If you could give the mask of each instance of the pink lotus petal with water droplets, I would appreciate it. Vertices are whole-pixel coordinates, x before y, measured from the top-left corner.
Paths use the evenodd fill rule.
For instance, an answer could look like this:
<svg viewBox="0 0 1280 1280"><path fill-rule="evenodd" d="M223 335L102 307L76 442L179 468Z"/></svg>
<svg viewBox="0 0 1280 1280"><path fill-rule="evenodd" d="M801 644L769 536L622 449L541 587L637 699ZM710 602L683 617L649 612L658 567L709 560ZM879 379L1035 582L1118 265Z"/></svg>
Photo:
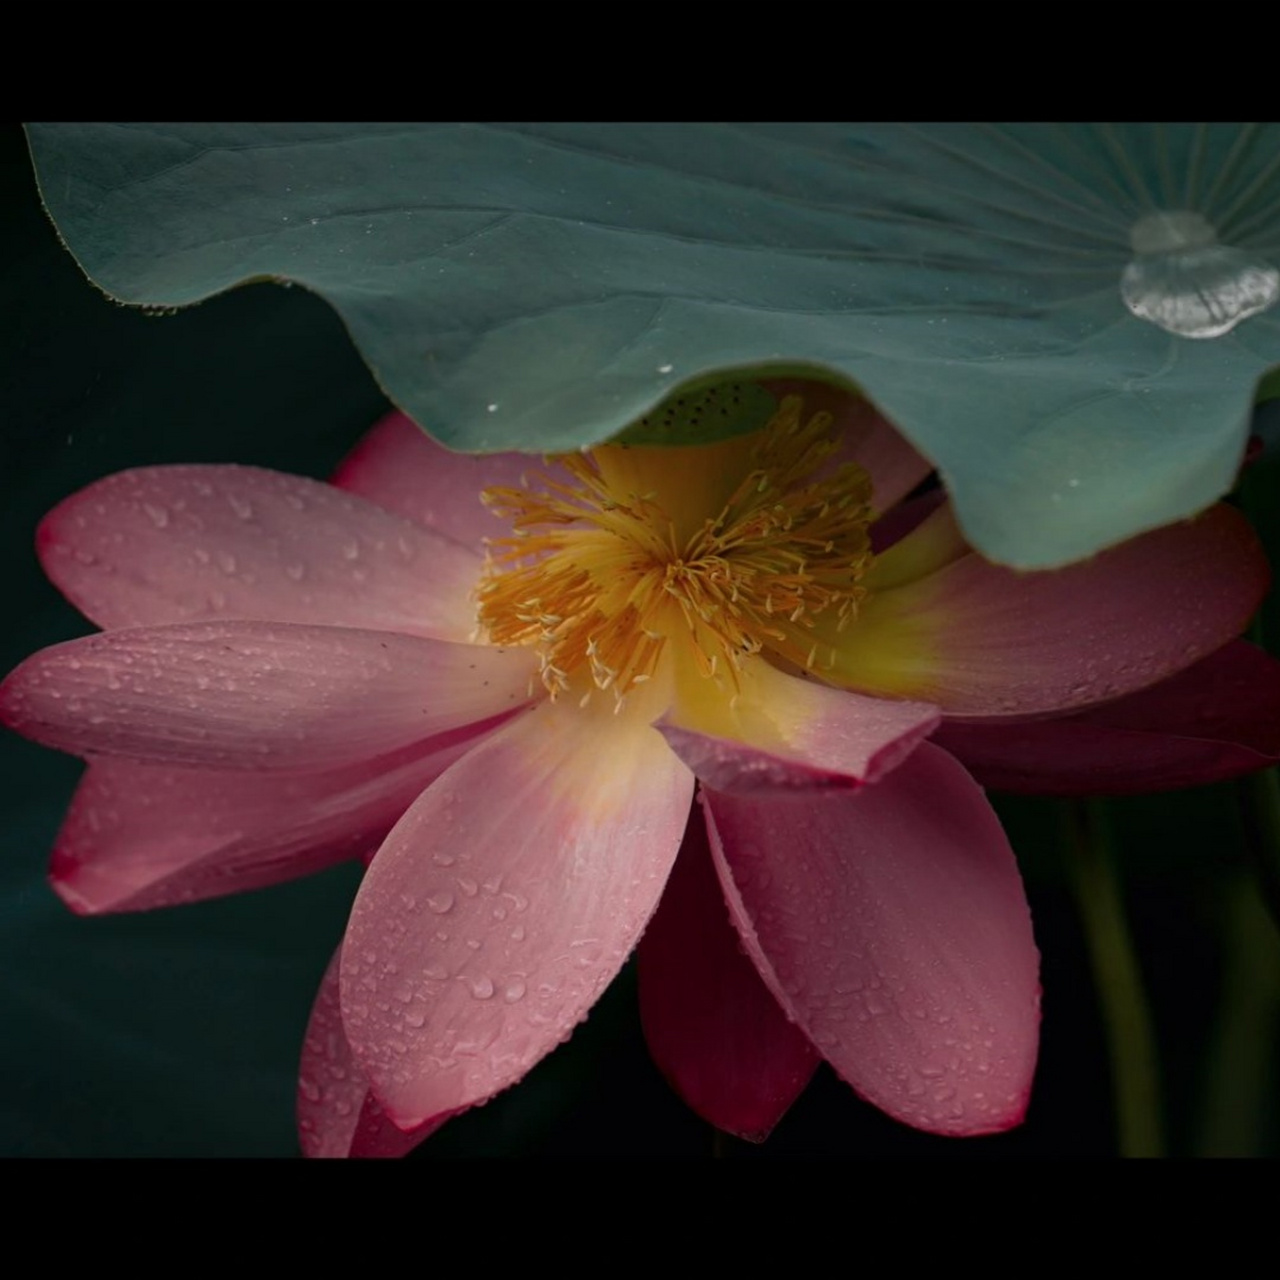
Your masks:
<svg viewBox="0 0 1280 1280"><path fill-rule="evenodd" d="M520 487L523 473L540 468L540 456L508 452L483 455L457 453L444 448L413 424L407 416L397 411L381 419L340 464L333 478L333 485L363 497L477 551L483 551L484 538L501 537L509 531L480 500L481 491L490 486Z"/></svg>
<svg viewBox="0 0 1280 1280"><path fill-rule="evenodd" d="M37 535L37 549L48 576L81 611L104 629L163 624L200 618L268 620L373 628L465 641L475 628L475 608L471 593L483 565L473 551L359 498L313 480L242 466L166 466L126 471L100 480L63 501L44 518Z"/></svg>
<svg viewBox="0 0 1280 1280"><path fill-rule="evenodd" d="M646 1039L652 1059L684 1101L710 1124L751 1141L763 1141L806 1086L821 1059L808 1040L789 1020L761 980L733 927L711 858L703 814L696 810L691 816L681 851L659 906L642 939L638 952L639 1005Z"/></svg>
<svg viewBox="0 0 1280 1280"><path fill-rule="evenodd" d="M385 1110L404 1127L483 1101L517 1080L570 1033L616 974L653 911L681 841L693 780L652 729L607 711L546 703L497 731L432 785L390 834L366 875L354 905L344 945L341 980L343 1021L353 1047Z"/></svg>
<svg viewBox="0 0 1280 1280"><path fill-rule="evenodd" d="M985 787L1038 794L1129 794L1194 786L1235 777L1280 761L1280 662L1244 641L1235 641L1180 673L1135 694L1060 718L1009 723L944 722L934 740L957 756Z"/></svg>
<svg viewBox="0 0 1280 1280"><path fill-rule="evenodd" d="M1026 1109L1037 1052L1039 1017L1038 957L1018 870L1005 836L979 788L947 753L926 743L881 783L855 794L769 802L706 791L713 853L735 923L768 988L832 1066L863 1097L902 1122L933 1132L961 1136L1001 1131L1019 1123Z"/></svg>
<svg viewBox="0 0 1280 1280"><path fill-rule="evenodd" d="M301 774L261 773L257 771L177 769L101 757L91 763L76 792L55 844L51 870L52 885L71 909L81 914L150 909L260 888L372 853L425 787L478 740L469 729L434 739L426 746L341 768Z"/></svg>
<svg viewBox="0 0 1280 1280"><path fill-rule="evenodd" d="M837 666L824 674L834 681L866 692L933 701L947 714L982 717L1039 715L1101 703L1152 685L1221 647L1241 632L1268 587L1269 571L1258 540L1240 514L1221 504L1194 520L1165 527L1103 552L1093 559L1052 571L1026 573L995 566L970 553L925 577L873 595L863 603L857 624L841 638Z"/></svg>
<svg viewBox="0 0 1280 1280"><path fill-rule="evenodd" d="M305 771L343 766L396 751L443 733L514 710L528 701L536 664L530 651L451 643L389 632L250 622L184 624L106 632L48 648L30 657L0 685L0 721L37 741L82 755L104 754L179 766Z"/></svg>
<svg viewBox="0 0 1280 1280"><path fill-rule="evenodd" d="M928 704L866 697L787 675L757 659L742 663L740 696L733 710L726 704L699 718L697 706L677 707L657 726L682 761L708 785L722 792L766 794L829 789L852 789L877 781L900 763L939 724L939 711Z"/></svg>
<svg viewBox="0 0 1280 1280"><path fill-rule="evenodd" d="M394 1158L403 1156L440 1128L449 1116L436 1117L405 1132L392 1123L379 1104L351 1050L342 1023L339 998L339 976L341 946L330 963L319 988L304 1039L299 1071L297 1118L300 1145L304 1154L314 1158Z"/></svg>

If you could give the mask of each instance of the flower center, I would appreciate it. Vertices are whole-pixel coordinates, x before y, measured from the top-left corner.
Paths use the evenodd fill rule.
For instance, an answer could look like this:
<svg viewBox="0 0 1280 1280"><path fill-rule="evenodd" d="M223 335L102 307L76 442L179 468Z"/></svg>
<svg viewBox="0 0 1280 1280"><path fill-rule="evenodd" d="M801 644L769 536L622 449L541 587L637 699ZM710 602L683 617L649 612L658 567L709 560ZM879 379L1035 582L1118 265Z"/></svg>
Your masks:
<svg viewBox="0 0 1280 1280"><path fill-rule="evenodd" d="M827 412L803 421L799 397L787 397L769 424L755 435L710 446L660 448L613 445L547 459L561 474L534 476L524 489L492 488L483 493L485 504L512 523L513 536L495 539L478 593L480 626L493 644L538 646L544 683L552 697L571 691L585 704L595 689L612 691L618 710L629 690L654 678L669 663L690 663L700 676L729 683L736 694L743 658L763 651L785 665L811 669L828 665L811 633L818 617L834 618L840 631L853 622L865 590L857 584L869 565L870 479L856 463L825 468L838 447Z"/></svg>

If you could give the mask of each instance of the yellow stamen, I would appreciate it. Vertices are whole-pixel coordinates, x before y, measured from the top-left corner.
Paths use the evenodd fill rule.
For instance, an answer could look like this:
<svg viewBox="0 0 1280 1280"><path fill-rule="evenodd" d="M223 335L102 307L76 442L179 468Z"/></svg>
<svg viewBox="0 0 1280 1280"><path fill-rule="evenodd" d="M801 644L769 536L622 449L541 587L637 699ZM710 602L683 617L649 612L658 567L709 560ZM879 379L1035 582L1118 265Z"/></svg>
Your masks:
<svg viewBox="0 0 1280 1280"><path fill-rule="evenodd" d="M762 651L797 668L813 670L820 656L810 630L827 613L842 630L855 619L866 590L858 585L872 558L867 537L872 486L863 468L847 463L821 479L814 479L838 447L829 413L819 413L803 423L799 397L787 397L767 428L744 441L688 449L603 446L586 455L561 455L549 460L565 478L531 477L539 487L488 489L484 502L511 523L512 535L493 540L478 595L480 625L493 644L538 646L542 680L552 697L573 687L585 706L593 688L612 691L618 711L631 687L651 680L665 660L686 656L709 681L727 677L736 697L742 657ZM692 511L691 481L705 477L706 508Z"/></svg>

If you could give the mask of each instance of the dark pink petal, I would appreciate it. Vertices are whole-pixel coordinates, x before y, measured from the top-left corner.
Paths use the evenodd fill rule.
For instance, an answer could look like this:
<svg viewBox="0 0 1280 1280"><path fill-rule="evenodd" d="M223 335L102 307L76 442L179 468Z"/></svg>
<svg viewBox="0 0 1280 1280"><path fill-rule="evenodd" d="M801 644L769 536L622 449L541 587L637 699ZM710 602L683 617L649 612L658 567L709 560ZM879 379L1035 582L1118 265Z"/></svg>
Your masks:
<svg viewBox="0 0 1280 1280"><path fill-rule="evenodd" d="M132 470L109 476L66 499L45 517L37 536L37 550L47 573L73 604L104 629L162 624L201 618L231 618L356 626L466 641L476 624L472 593L482 565L470 550L361 499L317 481L241 466L171 466Z"/></svg>
<svg viewBox="0 0 1280 1280"><path fill-rule="evenodd" d="M1042 794L1125 794L1193 786L1238 776L1280 761L1280 663L1245 641L1235 641L1181 673L1136 694L1061 718L1011 723L944 722L933 740L960 758L982 786Z"/></svg>
<svg viewBox="0 0 1280 1280"><path fill-rule="evenodd" d="M874 595L908 584L935 573L971 552L956 522L951 504L941 500L940 493L931 493L902 504L873 526L873 542L877 533L891 537L877 553L872 565L860 584Z"/></svg>
<svg viewBox="0 0 1280 1280"><path fill-rule="evenodd" d="M305 1155L315 1158L393 1158L403 1156L437 1130L449 1117L444 1115L403 1132L386 1117L352 1052L342 1024L339 1001L340 947L328 966L313 1006L300 1062L297 1119L300 1144Z"/></svg>
<svg viewBox="0 0 1280 1280"><path fill-rule="evenodd" d="M929 516L939 509L947 500L945 491L939 487L899 503L888 512L876 519L869 529L872 551L879 556L915 529Z"/></svg>
<svg viewBox="0 0 1280 1280"><path fill-rule="evenodd" d="M734 930L711 859L703 814L692 813L681 851L658 908L643 937L638 952L639 1003L646 1041L655 1063L684 1101L710 1124L751 1141L763 1141L808 1083L820 1059L807 1038L789 1021L763 983Z"/></svg>
<svg viewBox="0 0 1280 1280"><path fill-rule="evenodd" d="M480 551L484 538L504 536L510 532L480 500L482 490L490 486L520 487L523 473L539 469L542 460L537 456L510 452L484 455L455 453L438 444L398 410L380 420L341 463L332 480L337 487L362 496L387 509Z"/></svg>
<svg viewBox="0 0 1280 1280"><path fill-rule="evenodd" d="M306 771L357 763L512 710L528 701L537 664L529 651L453 643L389 632L250 622L183 624L105 632L48 648L30 657L0 685L0 721L44 744L82 755L105 754L175 766Z"/></svg>
<svg viewBox="0 0 1280 1280"><path fill-rule="evenodd" d="M821 668L823 677L859 690L934 702L949 714L982 717L1039 715L1108 701L1158 682L1224 645L1242 630L1267 589L1270 574L1258 540L1240 514L1221 504L1195 519L1153 531L1083 562L1052 571L1026 573L995 566L970 553L930 575L872 595L861 606L857 622L840 635L820 633L821 642L835 646L835 666Z"/></svg>
<svg viewBox="0 0 1280 1280"><path fill-rule="evenodd" d="M655 907L679 846L689 806L693 778L650 727L601 707L585 708L546 703L499 730L436 781L391 832L366 875L352 913L344 948L341 983L343 1017L350 1041L384 1108L403 1128L482 1101L513 1083L571 1032L620 968Z"/></svg>
<svg viewBox="0 0 1280 1280"><path fill-rule="evenodd" d="M849 462L856 462L867 471L872 481L874 510L885 513L905 497L932 472L933 467L868 400L853 392L822 382L799 379L768 380L762 384L775 396L799 395L803 399L806 418L820 411L832 413L835 431L842 432L841 448L830 464L831 468Z"/></svg>
<svg viewBox="0 0 1280 1280"><path fill-rule="evenodd" d="M657 726L679 757L707 784L723 792L780 793L829 788L848 789L874 782L900 763L939 724L939 712L929 704L867 697L787 675L760 661L746 661L740 674L742 689L732 707L727 699L678 699L674 711Z"/></svg>
<svg viewBox="0 0 1280 1280"><path fill-rule="evenodd" d="M91 763L76 792L55 844L51 873L53 887L73 911L84 914L149 909L259 888L371 853L428 784L478 741L473 733L459 732L381 759L313 773L285 774L246 771L179 769L104 758Z"/></svg>
<svg viewBox="0 0 1280 1280"><path fill-rule="evenodd" d="M999 824L976 784L950 756L927 742L882 782L854 795L767 801L708 793L712 847L735 922L768 987L831 1065L866 1099L905 1124L943 1134L970 1135L1003 1130L1020 1122L1027 1104L1036 1057L1039 1016L1038 956L1016 863Z"/></svg>

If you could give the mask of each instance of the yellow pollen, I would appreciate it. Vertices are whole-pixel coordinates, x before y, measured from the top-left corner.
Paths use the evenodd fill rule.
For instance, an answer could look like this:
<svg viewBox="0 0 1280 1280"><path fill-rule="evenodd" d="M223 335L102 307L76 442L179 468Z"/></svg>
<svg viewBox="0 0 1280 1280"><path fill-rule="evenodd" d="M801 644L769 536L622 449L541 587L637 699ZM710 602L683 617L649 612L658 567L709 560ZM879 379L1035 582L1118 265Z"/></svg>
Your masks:
<svg viewBox="0 0 1280 1280"><path fill-rule="evenodd" d="M549 473L530 477L524 488L490 488L483 493L484 503L511 523L511 535L491 540L485 572L477 593L479 625L493 644L537 647L543 683L553 698L571 688L585 706L595 689L611 691L619 711L630 688L653 678L664 661L685 655L708 680L727 678L736 697L741 659L760 652L800 669L814 670L821 657L811 632L817 618L830 614L841 630L854 621L866 590L857 584L869 566L870 479L862 468L849 462L819 476L838 448L830 414L818 413L804 423L800 398L788 396L766 428L748 439L713 446L649 448L605 445L588 453L549 457Z"/></svg>

